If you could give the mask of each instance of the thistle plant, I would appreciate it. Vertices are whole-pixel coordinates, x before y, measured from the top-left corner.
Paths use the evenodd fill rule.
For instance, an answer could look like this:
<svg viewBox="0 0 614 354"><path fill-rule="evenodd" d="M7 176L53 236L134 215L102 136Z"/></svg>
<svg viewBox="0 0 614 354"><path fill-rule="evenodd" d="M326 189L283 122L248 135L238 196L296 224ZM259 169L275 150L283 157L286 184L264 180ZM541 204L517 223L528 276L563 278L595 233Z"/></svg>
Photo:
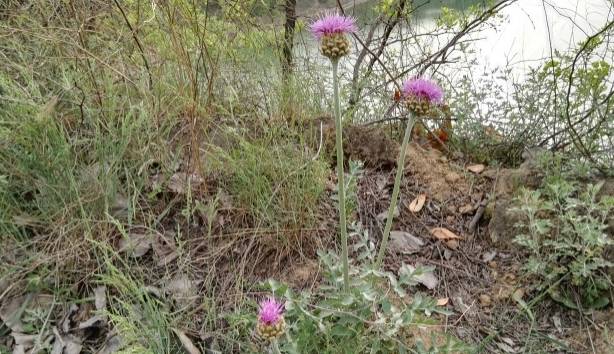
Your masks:
<svg viewBox="0 0 614 354"><path fill-rule="evenodd" d="M284 305L276 300L275 298L269 298L260 302L259 306L258 319L256 327L256 332L259 337L270 343L273 353L280 353L279 347L277 341L283 334L286 330L286 326L283 314L284 312Z"/></svg>
<svg viewBox="0 0 614 354"><path fill-rule="evenodd" d="M315 38L320 41L321 54L330 59L332 65L334 100L334 106L336 134L336 147L338 180L339 202L339 212L342 255L344 287L346 291L349 290L349 267L347 237L346 212L345 207L345 193L343 151L342 124L339 95L338 72L338 65L339 59L350 53L350 43L347 37L348 34L355 33L357 29L354 18L332 13L325 15L311 24L310 29Z"/></svg>
<svg viewBox="0 0 614 354"><path fill-rule="evenodd" d="M397 205L401 179L403 174L406 151L413 125L415 121L415 117L426 115L443 101L443 91L437 84L431 81L419 78L404 81L401 94L401 98L405 104L408 111L408 116L407 123L402 143L397 162L397 168L391 201L388 212L382 240L374 266L375 271L380 268L385 254L394 216L394 211Z"/></svg>

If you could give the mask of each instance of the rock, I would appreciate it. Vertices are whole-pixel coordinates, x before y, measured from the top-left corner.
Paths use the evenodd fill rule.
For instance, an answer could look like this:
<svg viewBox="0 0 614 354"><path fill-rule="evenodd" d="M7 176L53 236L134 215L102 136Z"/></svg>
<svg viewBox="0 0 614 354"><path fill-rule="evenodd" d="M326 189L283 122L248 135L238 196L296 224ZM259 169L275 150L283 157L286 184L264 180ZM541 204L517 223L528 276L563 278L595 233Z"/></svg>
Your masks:
<svg viewBox="0 0 614 354"><path fill-rule="evenodd" d="M519 221L519 216L515 213L509 211L513 204L511 200L502 198L490 203L494 205L486 208L492 210L492 216L489 223L488 228L491 241L494 243L502 245L506 245L510 243L516 234L515 224Z"/></svg>
<svg viewBox="0 0 614 354"><path fill-rule="evenodd" d="M391 231L390 235L391 241L390 240L389 250L393 252L406 254L410 254L418 252L424 244L423 240L407 232L401 231Z"/></svg>
<svg viewBox="0 0 614 354"><path fill-rule="evenodd" d="M540 186L543 178L543 175L537 171L529 169L528 166L523 164L517 169L503 169L499 171L499 175L497 180L496 191L496 195L514 195L521 187L528 188L536 188Z"/></svg>

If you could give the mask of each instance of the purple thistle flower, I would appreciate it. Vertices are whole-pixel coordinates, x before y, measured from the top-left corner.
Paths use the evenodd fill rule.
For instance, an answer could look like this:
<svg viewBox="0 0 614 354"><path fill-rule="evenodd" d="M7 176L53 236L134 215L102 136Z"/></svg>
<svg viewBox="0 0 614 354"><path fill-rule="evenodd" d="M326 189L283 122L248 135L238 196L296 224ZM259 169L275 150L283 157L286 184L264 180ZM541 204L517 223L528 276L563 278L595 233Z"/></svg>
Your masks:
<svg viewBox="0 0 614 354"><path fill-rule="evenodd" d="M259 305L258 320L261 324L268 325L275 325L283 316L284 309L284 305L276 300L276 299L271 297L261 301Z"/></svg>
<svg viewBox="0 0 614 354"><path fill-rule="evenodd" d="M402 93L404 98L412 97L421 100L425 100L429 102L437 103L441 103L443 99L443 91L439 85L432 81L426 79L418 78L407 80L403 83Z"/></svg>
<svg viewBox="0 0 614 354"><path fill-rule="evenodd" d="M338 13L326 13L310 25L310 32L319 40L324 36L339 33L345 34L346 33L355 33L357 30L356 22L354 18L337 14Z"/></svg>

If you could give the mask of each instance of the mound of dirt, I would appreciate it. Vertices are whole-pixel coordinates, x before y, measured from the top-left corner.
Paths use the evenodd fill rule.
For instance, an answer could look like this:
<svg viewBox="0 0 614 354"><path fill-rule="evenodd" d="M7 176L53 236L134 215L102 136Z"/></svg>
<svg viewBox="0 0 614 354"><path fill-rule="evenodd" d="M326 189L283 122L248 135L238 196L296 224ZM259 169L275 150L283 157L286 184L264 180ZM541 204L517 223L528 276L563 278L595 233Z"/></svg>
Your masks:
<svg viewBox="0 0 614 354"><path fill-rule="evenodd" d="M344 159L346 166L350 160L357 161L362 161L365 167L383 170L389 170L396 167L396 161L399 149L399 144L395 141L379 126L367 126L350 124L346 124L343 129L343 143ZM312 145L317 149L321 139L322 147L321 145L322 153L332 161L333 165L336 160L336 134L334 121L332 117L328 116L322 116L312 121L308 127L310 131L310 140L314 142Z"/></svg>
<svg viewBox="0 0 614 354"><path fill-rule="evenodd" d="M425 149L414 143L408 145L406 153L406 171L411 173L416 182L424 185L428 191L430 196L438 201L442 202L453 198L458 195L465 195L470 193L471 186L461 169L448 161L448 158L438 150L434 149Z"/></svg>

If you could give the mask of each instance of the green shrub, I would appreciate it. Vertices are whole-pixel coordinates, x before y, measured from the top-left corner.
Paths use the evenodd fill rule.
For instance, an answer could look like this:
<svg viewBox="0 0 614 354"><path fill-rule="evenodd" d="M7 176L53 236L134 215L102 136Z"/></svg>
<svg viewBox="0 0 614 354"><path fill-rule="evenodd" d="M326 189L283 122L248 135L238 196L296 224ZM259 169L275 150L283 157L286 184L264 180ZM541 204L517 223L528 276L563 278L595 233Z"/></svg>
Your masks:
<svg viewBox="0 0 614 354"><path fill-rule="evenodd" d="M523 217L517 226L521 233L516 236L515 242L528 250L531 254L525 266L526 271L541 280L538 288L543 289L547 288L551 297L569 307L598 308L605 306L610 302L608 295L613 283L607 272L614 264L606 259L606 253L614 243L611 237L606 231L608 219L614 210L614 197L608 196L596 197L603 183L585 184L574 178L578 169L569 170L569 165L562 164L560 160L554 164L557 168L546 169L546 176L542 187L537 190L522 190L517 200L518 207L513 209ZM574 294L579 295L580 303L575 300Z"/></svg>

